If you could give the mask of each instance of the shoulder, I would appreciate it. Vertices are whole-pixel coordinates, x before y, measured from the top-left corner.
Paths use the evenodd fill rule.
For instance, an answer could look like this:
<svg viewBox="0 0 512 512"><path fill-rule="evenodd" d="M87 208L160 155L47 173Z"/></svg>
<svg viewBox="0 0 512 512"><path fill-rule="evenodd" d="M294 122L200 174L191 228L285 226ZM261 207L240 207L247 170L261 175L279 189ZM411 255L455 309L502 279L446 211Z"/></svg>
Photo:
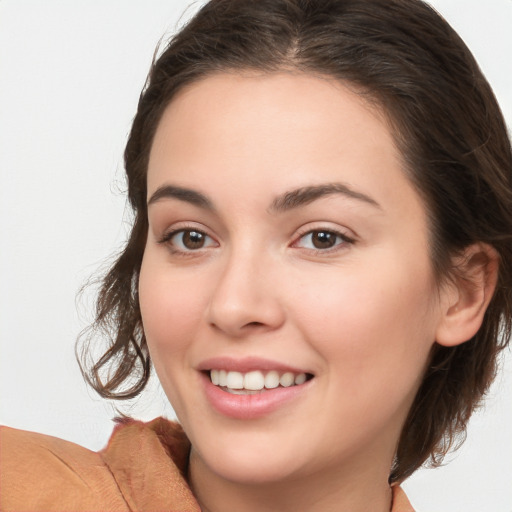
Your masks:
<svg viewBox="0 0 512 512"><path fill-rule="evenodd" d="M129 510L125 502L116 488L115 479L102 459L101 455L73 443L45 435L0 426L0 487L2 491L0 497L1 510L9 511L22 510L26 511L35 510L55 511L60 510Z"/></svg>
<svg viewBox="0 0 512 512"><path fill-rule="evenodd" d="M395 485L392 487L393 497L393 503L391 512L415 512L405 493L399 485Z"/></svg>
<svg viewBox="0 0 512 512"><path fill-rule="evenodd" d="M44 435L2 427L0 429L0 507L2 511L61 511L65 510L82 511L93 511L164 510L170 506L183 511L198 512L199 508L186 482L186 472L190 445L179 425L160 418L149 423L127 420L117 425L105 449L99 452L94 452L70 442Z"/></svg>
<svg viewBox="0 0 512 512"><path fill-rule="evenodd" d="M187 483L188 462L190 450L190 443L179 424L159 418L147 423L130 420L123 421L118 424L106 447L100 454L116 478L117 483L131 510L166 510L170 508L184 512L200 512L200 508Z"/></svg>

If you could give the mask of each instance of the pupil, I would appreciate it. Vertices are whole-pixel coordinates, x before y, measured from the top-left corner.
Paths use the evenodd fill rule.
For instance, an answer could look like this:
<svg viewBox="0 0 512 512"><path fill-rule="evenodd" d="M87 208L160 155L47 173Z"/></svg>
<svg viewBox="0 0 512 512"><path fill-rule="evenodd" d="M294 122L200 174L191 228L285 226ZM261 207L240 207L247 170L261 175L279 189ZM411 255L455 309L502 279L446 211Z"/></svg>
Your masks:
<svg viewBox="0 0 512 512"><path fill-rule="evenodd" d="M313 245L318 249L324 249L333 247L336 241L336 235L332 233L320 231L313 233L312 238Z"/></svg>
<svg viewBox="0 0 512 512"><path fill-rule="evenodd" d="M202 233L194 231L188 231L183 234L183 244L189 249L196 249L201 248L204 244L204 236Z"/></svg>

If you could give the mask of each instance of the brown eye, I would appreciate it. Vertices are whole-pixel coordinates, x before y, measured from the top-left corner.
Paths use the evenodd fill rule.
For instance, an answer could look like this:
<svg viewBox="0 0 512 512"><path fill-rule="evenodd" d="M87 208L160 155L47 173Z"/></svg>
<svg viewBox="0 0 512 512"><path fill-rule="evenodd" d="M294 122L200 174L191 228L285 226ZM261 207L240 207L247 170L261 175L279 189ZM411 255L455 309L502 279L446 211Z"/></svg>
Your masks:
<svg viewBox="0 0 512 512"><path fill-rule="evenodd" d="M205 243L205 236L203 233L196 231L184 231L182 235L182 242L184 246L188 249L199 249L203 247Z"/></svg>
<svg viewBox="0 0 512 512"><path fill-rule="evenodd" d="M334 233L326 231L316 231L311 234L311 242L313 246L317 249L327 249L333 247L336 243L338 236Z"/></svg>
<svg viewBox="0 0 512 512"><path fill-rule="evenodd" d="M166 236L161 242L167 243L179 252L188 252L202 249L216 245L214 240L211 237L200 231L192 229L183 229L174 232Z"/></svg>
<svg viewBox="0 0 512 512"><path fill-rule="evenodd" d="M347 236L337 232L328 230L323 230L319 229L310 231L302 236L300 238L293 246L318 251L327 250L343 246L354 242Z"/></svg>

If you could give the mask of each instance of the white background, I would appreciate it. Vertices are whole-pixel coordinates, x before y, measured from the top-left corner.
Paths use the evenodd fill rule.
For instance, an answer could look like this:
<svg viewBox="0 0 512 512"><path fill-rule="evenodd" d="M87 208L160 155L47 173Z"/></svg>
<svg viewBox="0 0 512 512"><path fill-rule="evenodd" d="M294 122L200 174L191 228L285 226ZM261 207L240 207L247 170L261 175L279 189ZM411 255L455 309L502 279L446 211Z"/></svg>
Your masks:
<svg viewBox="0 0 512 512"><path fill-rule="evenodd" d="M62 437L96 450L103 446L112 428L113 408L85 387L74 357L74 340L90 318L92 294L85 292L81 305L76 303L77 289L123 244L126 228L122 153L136 105L155 47L162 35L172 33L190 1L184 0L72 0L0 0L0 423ZM448 466L435 470L421 470L404 485L414 505L422 512L512 512L512 358L510 354L482 412L473 417L465 444ZM510 127L512 121L512 0L436 0L431 3L449 20L470 46L495 90ZM130 409L121 409L145 420L161 414L174 415L156 384ZM184 21L197 9L197 3L184 14Z"/></svg>

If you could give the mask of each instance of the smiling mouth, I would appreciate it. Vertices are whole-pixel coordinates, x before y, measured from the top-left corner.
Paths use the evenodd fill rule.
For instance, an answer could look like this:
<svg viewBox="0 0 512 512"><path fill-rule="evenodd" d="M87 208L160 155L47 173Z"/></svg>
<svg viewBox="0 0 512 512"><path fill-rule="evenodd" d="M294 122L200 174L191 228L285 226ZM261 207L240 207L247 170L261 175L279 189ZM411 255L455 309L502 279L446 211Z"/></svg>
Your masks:
<svg viewBox="0 0 512 512"><path fill-rule="evenodd" d="M213 384L228 393L242 395L247 395L263 393L269 390L280 388L286 388L300 385L312 379L313 375L306 373L280 372L274 370L265 372L257 370L251 371L245 373L218 369L212 369L207 372Z"/></svg>

